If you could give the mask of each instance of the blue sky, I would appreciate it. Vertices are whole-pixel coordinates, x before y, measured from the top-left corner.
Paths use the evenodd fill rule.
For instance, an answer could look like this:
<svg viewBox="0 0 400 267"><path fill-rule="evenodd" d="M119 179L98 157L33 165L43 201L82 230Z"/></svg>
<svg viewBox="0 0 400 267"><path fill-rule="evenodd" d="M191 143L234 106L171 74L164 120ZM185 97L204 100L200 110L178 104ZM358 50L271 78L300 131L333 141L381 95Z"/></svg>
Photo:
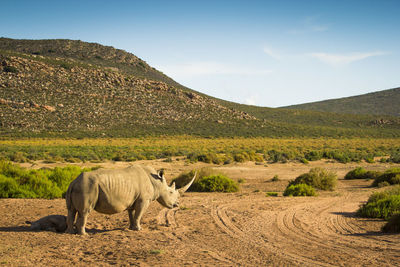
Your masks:
<svg viewBox="0 0 400 267"><path fill-rule="evenodd" d="M109 45L131 52L182 84L195 90L220 98L241 103L272 107L282 106L361 94L400 86L400 0L331 1L327 0L313 1L205 1L100 1L56 1L13 1L1 2L2 21L0 25L0 36L21 39L47 39L58 38L75 39Z"/></svg>

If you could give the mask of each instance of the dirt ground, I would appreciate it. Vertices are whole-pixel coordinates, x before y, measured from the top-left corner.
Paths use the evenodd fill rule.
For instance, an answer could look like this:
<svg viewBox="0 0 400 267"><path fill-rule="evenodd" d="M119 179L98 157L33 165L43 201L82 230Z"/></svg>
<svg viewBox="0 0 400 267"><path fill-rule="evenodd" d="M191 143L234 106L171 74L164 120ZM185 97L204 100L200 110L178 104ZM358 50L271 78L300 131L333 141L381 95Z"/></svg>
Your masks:
<svg viewBox="0 0 400 267"><path fill-rule="evenodd" d="M86 266L130 265L139 266L398 266L400 262L400 234L381 234L380 227L384 224L383 220L356 218L355 212L359 206L375 189L368 187L372 181L359 180L343 181L344 174L357 166L364 166L370 170L380 170L400 165L355 163L343 164L324 161L314 162L307 165L296 163L257 165L251 162L221 166L201 164L188 164L181 160L170 163L157 160L134 163L151 165L156 168L165 168L167 177L172 178L185 171L204 166L213 166L236 180L245 179L238 193L186 193L181 199L179 208L166 209L156 202L152 203L142 220L143 231L128 231L128 213L109 215L92 212L89 216L87 227L88 237L48 231L30 232L25 220L35 220L50 214L66 214L65 199L46 200L38 199L0 199L0 265L11 266L65 266L69 265ZM282 192L290 180L316 166L336 171L339 178L338 186L335 192L320 192L318 197L283 197ZM107 168L121 168L131 163L101 163ZM280 192L278 197L265 196L269 191ZM278 182L269 181L276 174L280 177ZM44 167L43 163L37 163L32 168ZM51 167L58 164L46 164Z"/></svg>

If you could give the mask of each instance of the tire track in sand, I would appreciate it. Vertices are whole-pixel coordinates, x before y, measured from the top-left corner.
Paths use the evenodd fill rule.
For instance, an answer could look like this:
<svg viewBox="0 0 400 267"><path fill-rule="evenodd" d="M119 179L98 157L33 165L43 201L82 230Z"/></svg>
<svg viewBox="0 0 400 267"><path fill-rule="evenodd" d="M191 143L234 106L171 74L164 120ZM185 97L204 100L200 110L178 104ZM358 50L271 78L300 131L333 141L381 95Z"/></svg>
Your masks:
<svg viewBox="0 0 400 267"><path fill-rule="evenodd" d="M163 208L157 216L157 220L158 224L164 225L170 227L171 231L166 234L170 238L183 243L187 246L191 246L193 249L207 251L207 254L216 260L227 265L238 265L240 264L233 259L222 252L217 252L212 250L208 247L204 248L199 248L198 244L192 244L189 239L185 236L186 227L178 225L176 218L176 214L179 210L178 208L174 209Z"/></svg>
<svg viewBox="0 0 400 267"><path fill-rule="evenodd" d="M217 205L212 209L212 216L216 224L226 233L234 239L237 239L251 247L251 248L259 251L258 255L262 255L266 258L273 257L274 264L281 265L278 263L287 264L290 262L300 265L327 266L333 266L333 265L322 263L302 256L296 253L292 253L284 250L280 247L276 246L267 239L263 231L254 231L258 227L268 223L268 219L263 218L262 222L256 221L251 221L251 227L253 231L246 232L241 229L233 223L231 218L227 214L228 207L232 207L238 205L238 203L234 202L229 204ZM255 261L263 261L258 256ZM248 201L246 202L254 204L254 200ZM241 200L239 204L243 205L243 200ZM265 202L264 200L259 202Z"/></svg>
<svg viewBox="0 0 400 267"><path fill-rule="evenodd" d="M261 247L266 248L273 255L287 260L292 263L302 265L337 266L338 263L351 261L361 265L391 265L398 260L400 253L400 245L396 242L396 238L387 240L382 239L381 235L376 236L369 234L363 234L363 229L356 224L358 219L347 215L355 211L363 196L355 196L346 192L341 196L335 196L312 198L281 198L273 204L281 207L279 211L276 207L270 211L257 210L253 217L241 224L236 223L228 214L233 213L232 209L242 209L246 210L246 206L255 205L260 207L266 204L266 199L232 201L228 204L215 205L211 212L215 223L227 234L233 238L253 246L257 249ZM237 216L245 216L239 212Z"/></svg>

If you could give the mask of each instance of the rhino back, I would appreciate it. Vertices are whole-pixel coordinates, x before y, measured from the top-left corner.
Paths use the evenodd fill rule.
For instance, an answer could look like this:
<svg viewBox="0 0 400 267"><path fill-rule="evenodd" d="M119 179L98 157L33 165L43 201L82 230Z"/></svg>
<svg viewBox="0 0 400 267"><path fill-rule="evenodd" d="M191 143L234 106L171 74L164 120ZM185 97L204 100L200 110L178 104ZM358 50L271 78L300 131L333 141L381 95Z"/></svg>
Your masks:
<svg viewBox="0 0 400 267"><path fill-rule="evenodd" d="M139 197L144 198L151 198L154 190L150 181L148 171L139 166L133 166L128 168L117 170L100 170L93 172L87 174L87 179L92 180L92 182L98 186L98 198L94 208L98 212L110 214L117 213L127 209L133 205L133 204Z"/></svg>

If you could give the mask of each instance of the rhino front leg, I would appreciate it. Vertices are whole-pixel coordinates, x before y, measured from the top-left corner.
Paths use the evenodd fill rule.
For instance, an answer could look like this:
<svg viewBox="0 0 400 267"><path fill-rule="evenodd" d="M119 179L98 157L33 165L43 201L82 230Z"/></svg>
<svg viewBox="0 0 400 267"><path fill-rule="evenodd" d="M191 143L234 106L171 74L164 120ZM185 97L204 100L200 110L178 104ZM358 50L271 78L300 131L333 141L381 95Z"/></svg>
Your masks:
<svg viewBox="0 0 400 267"><path fill-rule="evenodd" d="M83 235L87 235L85 228L89 211L86 211L82 212L78 212L78 217L76 222L76 226L78 234Z"/></svg>
<svg viewBox="0 0 400 267"><path fill-rule="evenodd" d="M150 203L150 201L144 200L146 201L142 201L138 200L134 205L133 209L128 210L129 217L130 221L130 225L129 229L134 230L141 230L140 221L142 216L147 209ZM134 215L133 213L134 210Z"/></svg>

